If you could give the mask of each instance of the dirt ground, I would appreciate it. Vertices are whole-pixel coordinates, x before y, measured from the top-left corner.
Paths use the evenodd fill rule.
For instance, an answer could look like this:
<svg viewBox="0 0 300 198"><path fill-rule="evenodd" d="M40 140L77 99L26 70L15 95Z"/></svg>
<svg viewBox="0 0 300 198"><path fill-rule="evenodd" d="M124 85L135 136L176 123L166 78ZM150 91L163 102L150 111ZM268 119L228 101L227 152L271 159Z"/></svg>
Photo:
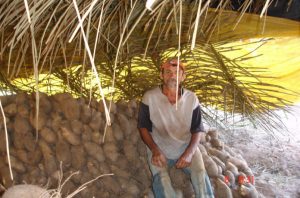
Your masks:
<svg viewBox="0 0 300 198"><path fill-rule="evenodd" d="M263 132L251 131L242 129L229 132L225 132L221 136L226 144L227 144L236 152L241 154L245 159L247 161L255 176L256 189L266 197L287 198L300 198L300 135L299 131L295 131L291 135L286 134L280 135L276 134L275 138Z"/></svg>

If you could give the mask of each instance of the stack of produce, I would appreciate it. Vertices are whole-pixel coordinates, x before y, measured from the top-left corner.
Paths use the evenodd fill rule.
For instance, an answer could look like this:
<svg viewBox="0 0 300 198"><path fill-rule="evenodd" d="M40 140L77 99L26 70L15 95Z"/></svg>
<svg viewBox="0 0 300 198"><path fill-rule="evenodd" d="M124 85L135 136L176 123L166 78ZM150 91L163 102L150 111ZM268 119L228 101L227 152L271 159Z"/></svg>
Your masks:
<svg viewBox="0 0 300 198"><path fill-rule="evenodd" d="M38 114L36 108L35 95L20 94L11 96L0 97L6 118L6 124L9 136L10 155L14 178L11 182L8 168L3 118L0 122L0 181L7 188L13 185L24 183L33 184L49 189L58 188L61 175L63 173L63 182L71 173L80 172L72 176L62 187L61 192L63 196L71 193L83 184L103 174L113 173L113 176L107 176L97 179L75 197L142 197L149 194L151 186L151 175L146 160L146 148L139 135L137 128L137 122L138 106L136 101L112 103L110 117L112 122L112 126L105 126L105 116L103 104L94 100L90 101L82 98L76 99L67 93L50 96L40 93ZM199 146L202 153L205 166L213 184L215 192L218 197L243 196L254 197L258 194L251 182L240 184L241 176L245 178L252 178L253 175L245 160L240 156L235 154L218 139L217 131L209 131ZM186 176L178 170L171 169L171 177L176 188L182 189L185 196L190 196L192 192L191 185ZM102 138L106 130L105 138ZM184 180L180 179L182 174Z"/></svg>

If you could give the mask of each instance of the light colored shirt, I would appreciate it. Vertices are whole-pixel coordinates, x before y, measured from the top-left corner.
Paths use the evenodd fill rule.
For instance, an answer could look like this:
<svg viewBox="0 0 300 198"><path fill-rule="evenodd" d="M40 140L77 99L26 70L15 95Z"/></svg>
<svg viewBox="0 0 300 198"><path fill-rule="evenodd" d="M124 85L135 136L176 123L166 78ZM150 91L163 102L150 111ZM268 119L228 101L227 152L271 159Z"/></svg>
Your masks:
<svg viewBox="0 0 300 198"><path fill-rule="evenodd" d="M191 127L193 125L192 121L192 117L195 117L194 113L197 108L200 112L199 102L197 96L192 92L186 89L183 89L183 93L179 99L176 110L176 104L171 104L168 99L166 95L164 95L159 87L155 88L150 90L145 93L142 100L143 104L149 107L149 113L152 126L151 134L154 141L166 156L169 159L178 159L184 151L190 142L191 136L193 132L197 132L204 131L203 126L201 120L201 115L196 116L198 120L197 122L199 126ZM138 126L141 128L143 126Z"/></svg>

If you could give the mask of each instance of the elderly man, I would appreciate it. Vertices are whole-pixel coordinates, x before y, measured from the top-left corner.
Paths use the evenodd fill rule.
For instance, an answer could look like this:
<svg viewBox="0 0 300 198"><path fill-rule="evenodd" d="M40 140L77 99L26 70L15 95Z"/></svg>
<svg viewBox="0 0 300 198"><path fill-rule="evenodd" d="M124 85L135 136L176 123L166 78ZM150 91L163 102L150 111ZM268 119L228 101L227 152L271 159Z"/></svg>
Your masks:
<svg viewBox="0 0 300 198"><path fill-rule="evenodd" d="M210 181L206 173L201 153L198 148L198 144L200 140L200 132L204 132L201 116L201 112L197 96L192 92L180 86L177 91L177 65L179 69L178 79L180 84L185 78L185 68L183 64L177 61L176 57L165 62L161 67L160 76L163 82L162 86L157 87L146 92L143 97L140 107L138 123L140 134L144 142L147 146L148 162L153 178L152 186L155 197L159 198L164 197L176 197L176 193L172 186L168 172L168 168L174 166L179 169L183 169L185 173L189 173L195 194L197 198L209 197L213 197ZM176 107L176 94L178 94L177 101L177 110Z"/></svg>

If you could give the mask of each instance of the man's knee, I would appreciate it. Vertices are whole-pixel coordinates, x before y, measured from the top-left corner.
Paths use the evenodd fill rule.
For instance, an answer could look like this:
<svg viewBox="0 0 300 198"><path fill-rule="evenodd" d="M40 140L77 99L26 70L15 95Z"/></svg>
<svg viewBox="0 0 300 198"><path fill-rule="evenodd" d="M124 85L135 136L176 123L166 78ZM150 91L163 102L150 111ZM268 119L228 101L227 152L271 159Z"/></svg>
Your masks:
<svg viewBox="0 0 300 198"><path fill-rule="evenodd" d="M200 153L199 149L197 149L192 159L191 166L190 164L191 171L202 173L202 172L205 173L205 168L202 157L201 152Z"/></svg>
<svg viewBox="0 0 300 198"><path fill-rule="evenodd" d="M159 172L153 176L153 186L152 186L155 197L160 198L174 198L176 197L176 193L173 188L171 182L171 180L169 176L168 171L164 171L164 168L163 170Z"/></svg>
<svg viewBox="0 0 300 198"><path fill-rule="evenodd" d="M196 162L194 163L190 166L191 172L204 173L206 172L205 168L200 162Z"/></svg>

